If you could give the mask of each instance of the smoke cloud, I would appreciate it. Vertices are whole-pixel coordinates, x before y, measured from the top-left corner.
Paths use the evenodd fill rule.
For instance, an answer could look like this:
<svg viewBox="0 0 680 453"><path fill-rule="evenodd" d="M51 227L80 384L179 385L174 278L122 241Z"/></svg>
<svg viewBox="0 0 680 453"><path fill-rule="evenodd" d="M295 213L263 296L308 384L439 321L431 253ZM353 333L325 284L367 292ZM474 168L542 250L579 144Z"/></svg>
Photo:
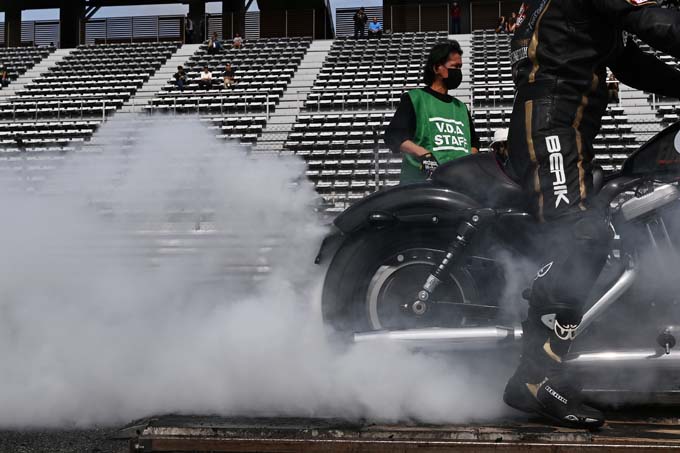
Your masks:
<svg viewBox="0 0 680 453"><path fill-rule="evenodd" d="M198 120L143 117L132 121L112 120L94 137L98 145L48 160L23 159L6 165L0 190L3 215L0 232L0 427L81 427L117 424L164 413L242 415L330 416L379 421L456 422L489 418L505 413L499 395L506 376L488 364L476 369L448 357L411 353L390 345L364 344L346 349L329 345L319 312L319 291L324 271L312 263L325 230L313 208L317 194L304 178L304 163L295 157L256 156L240 146L217 141Z"/></svg>

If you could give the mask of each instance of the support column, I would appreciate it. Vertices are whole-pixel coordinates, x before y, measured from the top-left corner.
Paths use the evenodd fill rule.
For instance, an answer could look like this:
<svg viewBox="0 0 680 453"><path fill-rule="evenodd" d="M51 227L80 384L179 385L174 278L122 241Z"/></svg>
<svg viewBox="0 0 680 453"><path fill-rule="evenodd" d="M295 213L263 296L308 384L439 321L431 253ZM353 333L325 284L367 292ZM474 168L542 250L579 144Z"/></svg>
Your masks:
<svg viewBox="0 0 680 453"><path fill-rule="evenodd" d="M206 38L207 40L205 29L206 31L207 26L205 14L206 13L205 0L190 0L189 5L189 10L188 14L194 25L194 35L193 39L194 43L202 43Z"/></svg>
<svg viewBox="0 0 680 453"><path fill-rule="evenodd" d="M21 45L21 29L22 9L18 2L8 2L5 12L5 42L7 47L15 47Z"/></svg>
<svg viewBox="0 0 680 453"><path fill-rule="evenodd" d="M85 34L85 19L86 9L84 0L62 0L60 10L60 48L74 48L85 41L84 32Z"/></svg>
<svg viewBox="0 0 680 453"><path fill-rule="evenodd" d="M393 2L390 0L383 0L383 34L385 34L386 30L390 30L394 33L392 21L391 9Z"/></svg>
<svg viewBox="0 0 680 453"><path fill-rule="evenodd" d="M239 33L242 37L245 36L245 0L222 0L222 33L223 39L231 39L235 33Z"/></svg>

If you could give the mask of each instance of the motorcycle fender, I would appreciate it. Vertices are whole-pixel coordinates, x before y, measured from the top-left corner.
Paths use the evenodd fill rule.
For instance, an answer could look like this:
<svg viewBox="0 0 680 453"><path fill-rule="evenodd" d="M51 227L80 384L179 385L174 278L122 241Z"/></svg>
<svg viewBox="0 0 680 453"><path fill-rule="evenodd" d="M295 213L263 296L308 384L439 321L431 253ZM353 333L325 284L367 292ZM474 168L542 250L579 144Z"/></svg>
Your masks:
<svg viewBox="0 0 680 453"><path fill-rule="evenodd" d="M462 193L428 183L418 183L401 185L382 191L376 192L353 205L338 216L334 221L335 227L345 235L354 233L365 228L380 228L395 222L407 222L413 224L428 224L437 223L441 215L459 218L461 210L476 209L480 207L478 203Z"/></svg>
<svg viewBox="0 0 680 453"><path fill-rule="evenodd" d="M333 257L344 241L346 236L334 226L333 226L331 231L323 240L314 262L317 264L329 263L331 257Z"/></svg>

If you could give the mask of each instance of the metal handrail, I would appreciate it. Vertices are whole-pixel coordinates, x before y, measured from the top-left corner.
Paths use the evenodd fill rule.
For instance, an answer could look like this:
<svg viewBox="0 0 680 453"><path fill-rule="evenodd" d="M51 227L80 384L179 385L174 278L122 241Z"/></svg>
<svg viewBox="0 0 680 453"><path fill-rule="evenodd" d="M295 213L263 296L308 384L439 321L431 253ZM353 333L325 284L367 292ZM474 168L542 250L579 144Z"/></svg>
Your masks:
<svg viewBox="0 0 680 453"><path fill-rule="evenodd" d="M195 99L191 99L185 104L180 105L179 107L184 108L195 105L195 111L197 115L200 115L200 101L203 96L196 96ZM264 93L265 99L265 114L268 120L271 116L270 103L270 93ZM172 111L175 116L178 112L177 96L173 97ZM224 98L220 98L220 114L224 116ZM159 109L151 103L146 106L152 110ZM243 113L248 114L248 103L245 103ZM133 111L135 105L133 97ZM254 113L252 109L250 113ZM208 113L211 110L207 109Z"/></svg>
<svg viewBox="0 0 680 453"><path fill-rule="evenodd" d="M421 88L425 85L397 85L389 87L369 87L363 88L333 89L329 89L322 87L318 87L314 86L306 93L327 92L356 92L375 91L398 90L409 90L414 89Z"/></svg>
<svg viewBox="0 0 680 453"><path fill-rule="evenodd" d="M102 121L106 121L107 103L109 98L98 96L100 97L91 97L81 97L72 99L61 97L35 97L19 98L12 100L6 100L0 101L0 107L7 106L12 106L12 119L17 120L17 106L16 101L25 101L29 102L33 101L35 111L34 120L38 120L39 111L38 106L40 101L57 101L57 119L61 120L61 110L62 102L66 101L70 101L73 103L80 103L80 119L84 118L84 105L85 101L101 101ZM133 107L134 105L134 98L133 100Z"/></svg>

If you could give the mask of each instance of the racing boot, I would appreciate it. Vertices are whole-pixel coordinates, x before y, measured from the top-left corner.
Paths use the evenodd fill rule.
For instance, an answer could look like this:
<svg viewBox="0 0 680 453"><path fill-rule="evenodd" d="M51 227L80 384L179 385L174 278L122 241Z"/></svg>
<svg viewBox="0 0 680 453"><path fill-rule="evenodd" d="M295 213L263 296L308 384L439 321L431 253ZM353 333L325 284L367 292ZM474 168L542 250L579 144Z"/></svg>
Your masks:
<svg viewBox="0 0 680 453"><path fill-rule="evenodd" d="M593 429L602 426L605 420L602 412L582 402L580 385L573 375L569 375L562 362L569 349L576 329L580 321L580 315L567 311L541 315L531 308L528 320L523 323L523 349L519 367L507 383L503 398L505 403L520 411L538 414L560 425L575 428Z"/></svg>

